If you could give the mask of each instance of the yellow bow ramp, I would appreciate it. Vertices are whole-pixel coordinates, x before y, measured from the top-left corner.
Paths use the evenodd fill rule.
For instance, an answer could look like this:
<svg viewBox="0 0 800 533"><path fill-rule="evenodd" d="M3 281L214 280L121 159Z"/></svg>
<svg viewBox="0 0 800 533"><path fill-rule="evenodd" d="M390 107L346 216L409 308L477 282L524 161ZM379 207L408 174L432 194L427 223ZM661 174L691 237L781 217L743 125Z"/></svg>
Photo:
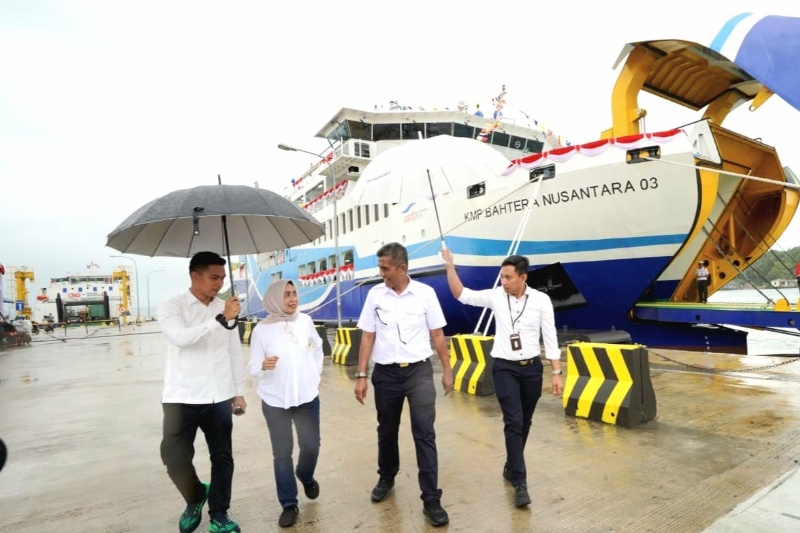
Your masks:
<svg viewBox="0 0 800 533"><path fill-rule="evenodd" d="M625 427L631 427L656 417L656 399L650 376L648 353L645 347L638 345L605 344L597 343L574 343L567 348L567 374L562 402L566 414Z"/></svg>
<svg viewBox="0 0 800 533"><path fill-rule="evenodd" d="M358 365L358 353L361 340L362 331L358 328L337 328L332 355L332 360L334 364L339 364L347 366Z"/></svg>

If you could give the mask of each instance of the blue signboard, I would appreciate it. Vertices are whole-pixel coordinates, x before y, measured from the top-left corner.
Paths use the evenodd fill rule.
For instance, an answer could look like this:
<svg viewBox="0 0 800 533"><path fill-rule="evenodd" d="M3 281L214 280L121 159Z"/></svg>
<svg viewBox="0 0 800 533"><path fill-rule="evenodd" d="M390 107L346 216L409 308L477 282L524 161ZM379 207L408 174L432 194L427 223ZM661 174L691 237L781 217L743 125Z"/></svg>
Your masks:
<svg viewBox="0 0 800 533"><path fill-rule="evenodd" d="M18 311L24 311L24 301L18 300L16 301L15 302L15 310Z"/></svg>

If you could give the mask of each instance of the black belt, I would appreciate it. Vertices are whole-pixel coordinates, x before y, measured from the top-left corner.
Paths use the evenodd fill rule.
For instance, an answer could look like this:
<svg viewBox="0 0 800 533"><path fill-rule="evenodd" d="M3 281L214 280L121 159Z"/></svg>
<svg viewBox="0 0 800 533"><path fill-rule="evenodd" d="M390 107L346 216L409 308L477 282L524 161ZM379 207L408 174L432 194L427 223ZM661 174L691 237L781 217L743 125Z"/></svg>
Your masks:
<svg viewBox="0 0 800 533"><path fill-rule="evenodd" d="M429 361L427 360L429 359L425 359L418 361L414 362L392 363L386 364L382 364L383 366L392 367L404 368L422 363Z"/></svg>
<svg viewBox="0 0 800 533"><path fill-rule="evenodd" d="M539 356L528 359L518 360L513 360L498 358L496 359L501 359L506 362L514 365L521 366L527 366L535 363L540 360Z"/></svg>

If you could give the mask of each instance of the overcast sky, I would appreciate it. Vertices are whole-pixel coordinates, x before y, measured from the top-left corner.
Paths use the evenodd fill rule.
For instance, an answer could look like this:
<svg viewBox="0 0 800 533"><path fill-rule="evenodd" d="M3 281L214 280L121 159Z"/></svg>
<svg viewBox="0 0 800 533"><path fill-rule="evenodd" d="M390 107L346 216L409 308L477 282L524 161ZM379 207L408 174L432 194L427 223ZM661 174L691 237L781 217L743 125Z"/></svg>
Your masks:
<svg viewBox="0 0 800 533"><path fill-rule="evenodd" d="M108 258L116 252L105 247L106 235L141 205L172 190L216 183L218 173L225 184L258 184L279 192L313 162L311 156L276 149L280 142L319 152L326 144L313 136L342 106L371 108L395 100L410 106L453 108L461 101L486 108L505 83L509 113L521 110L573 143L592 141L610 126L610 95L617 73L611 69L625 42L659 38L684 38L709 44L726 20L743 11L800 16L797 2L671 0L666 3L631 1L512 2L506 1L318 1L104 0L90 1L0 0L0 264L33 268L36 280L31 286L34 294L54 276L84 272L92 260L105 272L133 262ZM777 147L783 163L800 172L800 152L797 148L800 113L775 96L754 114L740 107L724 124ZM188 286L187 260L133 256L140 270L142 311L145 315L147 273L165 268L150 277L152 304ZM654 100L643 99L650 131L678 126L697 117L665 110ZM800 219L778 243L784 247L800 245Z"/></svg>

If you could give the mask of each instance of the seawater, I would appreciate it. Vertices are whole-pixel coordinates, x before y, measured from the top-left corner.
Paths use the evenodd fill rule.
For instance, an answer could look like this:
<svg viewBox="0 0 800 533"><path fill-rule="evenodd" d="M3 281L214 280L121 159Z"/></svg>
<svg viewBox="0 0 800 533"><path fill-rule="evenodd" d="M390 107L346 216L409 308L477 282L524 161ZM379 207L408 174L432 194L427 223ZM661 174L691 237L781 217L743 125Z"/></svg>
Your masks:
<svg viewBox="0 0 800 533"><path fill-rule="evenodd" d="M748 332L748 354L755 355L786 354L800 355L800 336L796 336L735 326L729 326L735 329L740 329ZM775 301L780 298L785 298L793 305L797 304L800 297L797 287L790 289L763 289L759 291L754 289L726 290L717 291L709 297L709 302L716 303L767 303L767 297ZM779 328L790 333L800 333L797 328Z"/></svg>

